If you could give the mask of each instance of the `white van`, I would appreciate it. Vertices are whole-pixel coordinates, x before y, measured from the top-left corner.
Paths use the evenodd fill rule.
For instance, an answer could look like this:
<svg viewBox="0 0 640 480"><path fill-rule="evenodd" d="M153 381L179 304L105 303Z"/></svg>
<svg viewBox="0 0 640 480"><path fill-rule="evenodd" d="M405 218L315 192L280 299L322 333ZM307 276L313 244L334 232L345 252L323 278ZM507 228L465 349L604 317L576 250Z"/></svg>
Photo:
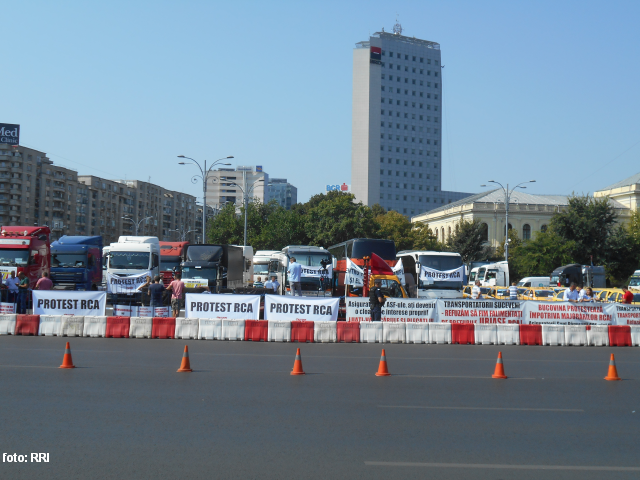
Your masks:
<svg viewBox="0 0 640 480"><path fill-rule="evenodd" d="M550 283L549 277L524 277L518 282L517 287L549 287Z"/></svg>

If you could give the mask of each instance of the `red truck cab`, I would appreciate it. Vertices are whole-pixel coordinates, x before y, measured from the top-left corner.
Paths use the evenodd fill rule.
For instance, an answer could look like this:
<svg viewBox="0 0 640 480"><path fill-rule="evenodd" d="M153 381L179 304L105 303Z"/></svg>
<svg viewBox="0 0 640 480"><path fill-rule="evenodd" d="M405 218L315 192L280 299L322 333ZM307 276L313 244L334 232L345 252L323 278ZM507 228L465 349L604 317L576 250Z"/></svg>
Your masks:
<svg viewBox="0 0 640 480"><path fill-rule="evenodd" d="M168 286L173 279L174 271L180 271L180 266L187 248L190 242L160 242L160 274L164 285Z"/></svg>
<svg viewBox="0 0 640 480"><path fill-rule="evenodd" d="M50 249L50 228L45 226L2 226L0 232L0 270L4 282L12 270L17 275L23 271L30 281L30 288L33 288L43 272L49 273L51 260Z"/></svg>

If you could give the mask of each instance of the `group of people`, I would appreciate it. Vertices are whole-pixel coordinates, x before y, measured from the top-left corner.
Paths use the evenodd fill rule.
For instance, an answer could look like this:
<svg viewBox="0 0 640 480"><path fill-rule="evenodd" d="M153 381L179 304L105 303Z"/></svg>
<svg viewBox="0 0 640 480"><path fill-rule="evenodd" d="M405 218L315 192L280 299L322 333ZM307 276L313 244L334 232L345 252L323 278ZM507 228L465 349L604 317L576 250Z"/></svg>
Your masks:
<svg viewBox="0 0 640 480"><path fill-rule="evenodd" d="M273 292L277 294L280 284L277 280L276 275L272 275L270 280L263 283L262 281L262 277L258 276L256 281L251 285L255 288L264 288L273 290Z"/></svg>
<svg viewBox="0 0 640 480"><path fill-rule="evenodd" d="M21 270L16 278L15 271L11 271L7 278L2 282L3 288L7 289L7 303L11 303L16 304L16 313L21 314L26 314L28 295L30 289L30 280ZM53 287L53 283L49 277L48 272L43 272L42 277L38 279L33 289L38 290L51 290Z"/></svg>
<svg viewBox="0 0 640 480"><path fill-rule="evenodd" d="M184 299L185 285L181 278L181 272L176 272L174 276L174 280L165 288L160 276L156 275L153 279L149 276L146 277L146 282L139 286L137 290L141 291L146 290L150 298L150 307L163 307L163 296L165 291L171 292L171 307L173 316L178 318L181 309L184 304Z"/></svg>

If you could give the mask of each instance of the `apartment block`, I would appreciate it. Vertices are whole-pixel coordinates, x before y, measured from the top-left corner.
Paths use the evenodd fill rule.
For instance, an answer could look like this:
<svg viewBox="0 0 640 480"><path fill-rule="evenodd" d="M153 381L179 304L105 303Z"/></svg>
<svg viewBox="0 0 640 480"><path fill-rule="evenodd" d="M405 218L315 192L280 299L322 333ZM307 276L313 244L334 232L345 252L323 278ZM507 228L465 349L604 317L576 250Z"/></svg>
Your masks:
<svg viewBox="0 0 640 480"><path fill-rule="evenodd" d="M279 205L288 210L297 203L297 188L288 182L287 179L276 178L272 178L268 185L268 196L267 203L273 200L277 201Z"/></svg>
<svg viewBox="0 0 640 480"><path fill-rule="evenodd" d="M242 206L244 197L243 191L247 192L250 201L255 198L264 204L269 195L267 189L269 182L269 175L263 171L261 166L239 166L235 168L221 168L217 170L210 171L207 176L207 205L216 210L223 208L225 204L232 203L238 206L238 208Z"/></svg>

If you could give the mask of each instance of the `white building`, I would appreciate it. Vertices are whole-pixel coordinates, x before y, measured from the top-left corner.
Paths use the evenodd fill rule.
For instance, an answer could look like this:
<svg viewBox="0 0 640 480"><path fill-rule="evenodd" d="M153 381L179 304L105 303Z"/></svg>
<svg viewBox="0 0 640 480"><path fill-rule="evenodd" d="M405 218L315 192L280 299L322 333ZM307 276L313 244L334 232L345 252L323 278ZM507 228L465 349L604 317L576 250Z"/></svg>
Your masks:
<svg viewBox="0 0 640 480"><path fill-rule="evenodd" d="M393 33L377 32L366 41L357 43L353 53L352 176L352 191L358 200L370 206L378 203L388 210L395 210L406 215L416 215L472 194L441 191L442 169L442 72L440 44L401 35L402 27L396 23Z"/></svg>
<svg viewBox="0 0 640 480"><path fill-rule="evenodd" d="M210 171L207 177L207 205L215 210L221 208L227 203L233 203L240 207L242 206L244 197L243 190L247 192L250 201L254 198L265 204L269 179L269 175L262 171L262 166L239 166L235 168L221 168L217 170Z"/></svg>

